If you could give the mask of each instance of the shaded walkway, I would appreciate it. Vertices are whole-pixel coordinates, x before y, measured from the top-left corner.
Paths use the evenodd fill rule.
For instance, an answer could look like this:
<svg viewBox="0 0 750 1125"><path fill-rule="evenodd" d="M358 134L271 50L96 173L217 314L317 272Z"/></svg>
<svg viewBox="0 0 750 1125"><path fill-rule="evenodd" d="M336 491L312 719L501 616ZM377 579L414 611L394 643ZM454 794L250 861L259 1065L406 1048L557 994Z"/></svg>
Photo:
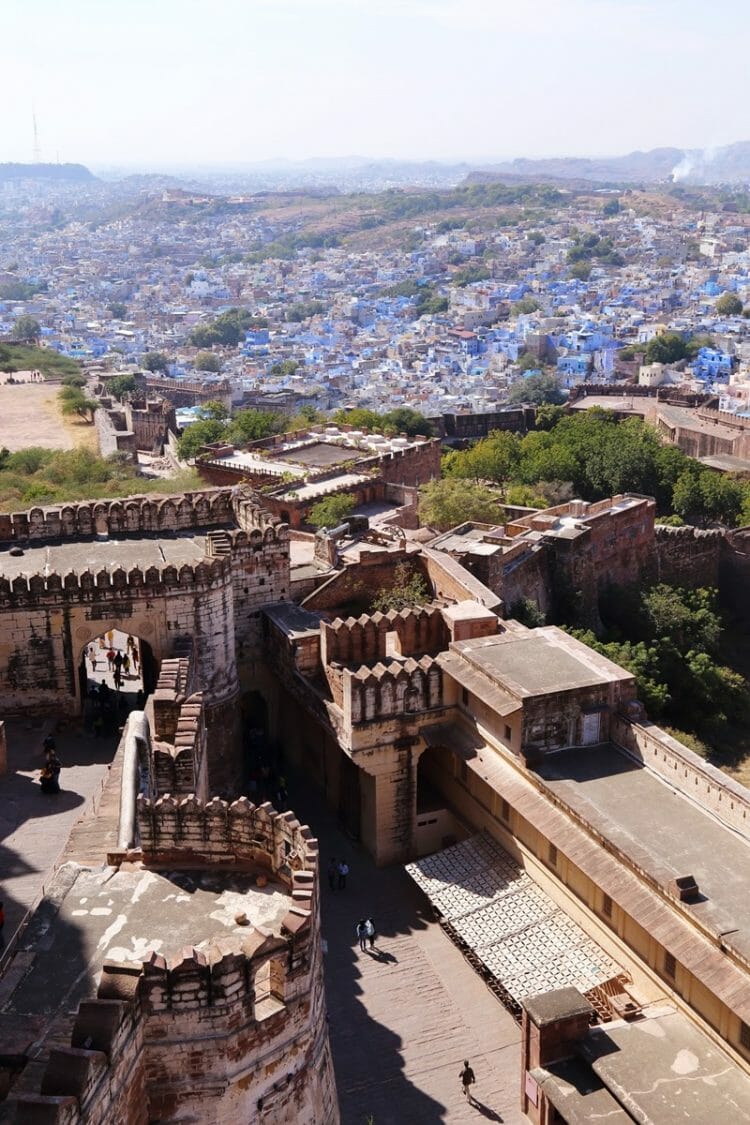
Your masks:
<svg viewBox="0 0 750 1125"><path fill-rule="evenodd" d="M290 807L313 828L321 843L323 935L328 944L325 966L331 1040L343 1125L366 1125L371 1115L373 1125L409 1125L498 1121L520 1125L524 1120L519 1109L520 1029L429 915L427 901L401 867L377 869L370 858L341 833L319 795L306 786L290 786ZM355 933L356 919L371 914L378 930L375 953L359 951ZM325 867L331 855L345 859L351 869L345 891L329 890ZM476 1074L476 1108L465 1105L458 1076L463 1059L469 1057Z"/></svg>
<svg viewBox="0 0 750 1125"><path fill-rule="evenodd" d="M5 941L9 941L28 910L35 904L54 866L66 845L72 827L94 798L99 795L115 751L118 736L96 739L73 730L55 734L58 755L62 762L61 793L47 796L41 792L37 777L44 761L42 741L53 725L49 722L28 723L10 719L6 724L8 747L8 771L0 780L0 898L5 901Z"/></svg>

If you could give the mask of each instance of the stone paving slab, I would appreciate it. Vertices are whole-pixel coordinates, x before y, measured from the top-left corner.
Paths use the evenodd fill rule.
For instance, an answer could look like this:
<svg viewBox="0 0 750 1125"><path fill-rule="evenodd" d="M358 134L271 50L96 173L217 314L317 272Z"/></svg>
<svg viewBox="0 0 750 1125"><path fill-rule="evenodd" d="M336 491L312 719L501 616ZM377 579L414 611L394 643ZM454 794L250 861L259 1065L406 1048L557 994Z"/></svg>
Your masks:
<svg viewBox="0 0 750 1125"><path fill-rule="evenodd" d="M323 936L328 944L325 965L330 1033L343 1125L411 1125L463 1124L491 1121L522 1125L525 1120L519 1108L520 1058L520 1028L431 917L427 900L400 866L377 869L366 854L339 832L330 813L309 787L297 790L292 786L290 803L296 814L309 824L321 843ZM344 891L330 891L324 870L331 855L346 859L351 871ZM378 931L374 953L359 951L355 930L357 919L371 913ZM458 1076L464 1058L469 1058L477 1076L475 1106L465 1103Z"/></svg>
<svg viewBox="0 0 750 1125"><path fill-rule="evenodd" d="M42 741L51 728L51 723L9 720L6 724L8 747L8 770L0 779L0 897L5 903L6 920L4 938L9 941L28 910L35 904L50 873L65 847L72 827L100 792L115 751L116 738L94 738L73 730L56 734L57 752L63 764L60 780L62 792L52 795L42 794L37 778L44 761Z"/></svg>

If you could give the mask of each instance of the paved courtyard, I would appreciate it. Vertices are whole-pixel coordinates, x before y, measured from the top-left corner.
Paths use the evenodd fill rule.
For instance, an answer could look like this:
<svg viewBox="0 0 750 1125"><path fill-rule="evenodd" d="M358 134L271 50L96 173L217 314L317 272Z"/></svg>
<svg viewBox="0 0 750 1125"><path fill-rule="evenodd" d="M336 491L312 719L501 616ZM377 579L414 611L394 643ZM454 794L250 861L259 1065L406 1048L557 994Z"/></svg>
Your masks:
<svg viewBox="0 0 750 1125"><path fill-rule="evenodd" d="M417 1125L446 1122L458 1125L485 1120L519 1125L526 1120L519 1110L520 1060L520 1028L430 916L427 900L401 867L377 869L367 855L339 832L330 813L309 789L292 792L290 800L296 814L309 823L321 842L323 934L328 946L325 962L330 1031L343 1125ZM345 890L330 891L324 870L331 855L345 859L351 869ZM355 931L356 920L371 913L378 931L374 953L359 951ZM475 1107L465 1104L458 1076L464 1057L469 1059L477 1077Z"/></svg>

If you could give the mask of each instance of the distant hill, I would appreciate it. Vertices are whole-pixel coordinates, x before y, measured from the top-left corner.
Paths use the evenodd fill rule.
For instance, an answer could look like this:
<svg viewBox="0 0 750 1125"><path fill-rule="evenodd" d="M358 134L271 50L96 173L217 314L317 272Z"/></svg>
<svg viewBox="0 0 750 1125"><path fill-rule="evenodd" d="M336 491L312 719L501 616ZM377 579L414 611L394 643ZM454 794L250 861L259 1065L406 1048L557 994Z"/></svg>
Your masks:
<svg viewBox="0 0 750 1125"><path fill-rule="evenodd" d="M696 184L739 183L750 182L750 142L738 142L721 148L706 150L693 149L685 150L668 147L655 149L645 152L637 151L618 157L584 158L565 157L537 159L522 158L487 166L468 174L466 183L484 183L510 176L530 180L567 180L609 183L632 183L685 182Z"/></svg>
<svg viewBox="0 0 750 1125"><path fill-rule="evenodd" d="M0 182L31 179L61 182L79 182L92 181L96 178L84 165L71 163L57 164L33 163L29 164L13 163L0 163Z"/></svg>

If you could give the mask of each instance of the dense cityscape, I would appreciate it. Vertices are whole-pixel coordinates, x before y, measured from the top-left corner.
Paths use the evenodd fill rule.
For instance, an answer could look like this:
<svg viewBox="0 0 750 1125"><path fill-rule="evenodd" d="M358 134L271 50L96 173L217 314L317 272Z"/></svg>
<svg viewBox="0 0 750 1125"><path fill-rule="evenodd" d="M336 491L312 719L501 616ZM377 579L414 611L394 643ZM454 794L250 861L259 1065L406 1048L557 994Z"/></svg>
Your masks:
<svg viewBox="0 0 750 1125"><path fill-rule="evenodd" d="M748 77L734 61L750 31L750 9L722 0L712 13L657 2L491 5L482 0L252 0L23 6L11 0L0 12L6 86L29 104L6 113L0 138L0 1125L466 1125L483 1120L514 1125L750 1123L750 142L742 141Z"/></svg>

